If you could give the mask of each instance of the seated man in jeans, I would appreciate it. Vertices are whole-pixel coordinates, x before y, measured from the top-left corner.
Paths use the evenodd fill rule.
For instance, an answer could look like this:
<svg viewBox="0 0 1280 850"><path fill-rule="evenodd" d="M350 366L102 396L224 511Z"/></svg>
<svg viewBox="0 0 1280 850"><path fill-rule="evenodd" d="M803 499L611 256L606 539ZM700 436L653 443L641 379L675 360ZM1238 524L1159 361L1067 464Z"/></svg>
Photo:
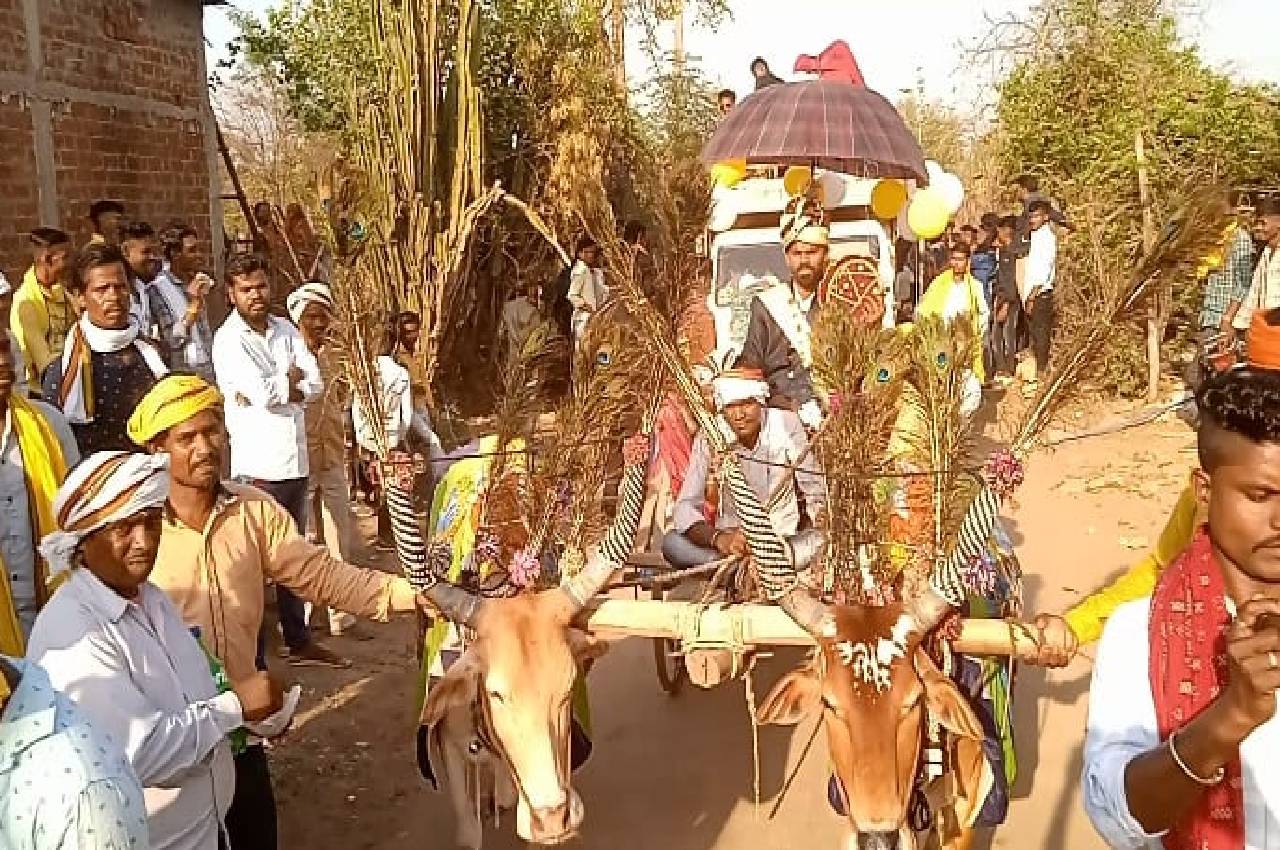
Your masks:
<svg viewBox="0 0 1280 850"><path fill-rule="evenodd" d="M714 380L715 401L732 448L738 454L745 478L767 507L776 532L785 537L794 536L801 526L800 494L810 520L815 519L825 502L825 486L815 457L807 451L807 434L798 416L790 411L764 407L770 391L760 370L740 368L723 373ZM674 509L673 530L663 538L663 555L671 565L682 568L709 563L730 555L749 556L749 551L730 494L721 489L714 525L706 520L703 509L710 478L719 468L705 434L699 434L694 442L686 474Z"/></svg>

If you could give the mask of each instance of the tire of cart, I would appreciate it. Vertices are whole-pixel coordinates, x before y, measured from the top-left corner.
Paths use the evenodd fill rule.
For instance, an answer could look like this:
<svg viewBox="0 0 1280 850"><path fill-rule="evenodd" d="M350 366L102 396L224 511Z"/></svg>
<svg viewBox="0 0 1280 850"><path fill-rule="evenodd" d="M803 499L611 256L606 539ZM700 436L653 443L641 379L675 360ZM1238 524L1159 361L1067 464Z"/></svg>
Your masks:
<svg viewBox="0 0 1280 850"><path fill-rule="evenodd" d="M647 592L651 599L661 601L667 599L672 586L658 578L674 570L658 553L633 553L627 564L626 578L618 587L632 587L637 594ZM655 668L660 687L668 696L675 697L680 693L687 679L687 673L679 641L666 638L655 638L651 640Z"/></svg>

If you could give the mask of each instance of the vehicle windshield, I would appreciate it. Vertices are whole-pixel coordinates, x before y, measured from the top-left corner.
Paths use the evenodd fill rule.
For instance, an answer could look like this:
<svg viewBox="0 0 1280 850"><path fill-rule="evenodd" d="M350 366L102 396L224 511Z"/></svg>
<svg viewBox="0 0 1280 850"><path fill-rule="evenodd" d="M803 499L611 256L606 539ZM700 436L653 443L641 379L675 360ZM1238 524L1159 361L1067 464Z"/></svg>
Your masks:
<svg viewBox="0 0 1280 850"><path fill-rule="evenodd" d="M764 279L771 277L784 281L790 277L781 243L722 245L717 252L717 265L715 299L718 306L729 306L745 301L749 304L750 298L764 287ZM880 256L880 239L874 235L858 235L832 239L830 255L833 260L855 253L868 256L878 261Z"/></svg>

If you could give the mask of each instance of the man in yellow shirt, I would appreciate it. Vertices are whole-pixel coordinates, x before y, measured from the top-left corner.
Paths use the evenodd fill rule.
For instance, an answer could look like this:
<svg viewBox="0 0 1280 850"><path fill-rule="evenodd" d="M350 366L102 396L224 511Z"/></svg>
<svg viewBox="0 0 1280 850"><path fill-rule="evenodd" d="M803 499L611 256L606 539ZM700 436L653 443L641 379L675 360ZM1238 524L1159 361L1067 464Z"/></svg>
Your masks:
<svg viewBox="0 0 1280 850"><path fill-rule="evenodd" d="M71 240L64 232L51 228L36 228L29 235L34 260L14 296L10 316L10 328L27 369L26 382L33 390L39 387L45 368L62 355L66 336L77 319L77 312L64 290L70 268Z"/></svg>

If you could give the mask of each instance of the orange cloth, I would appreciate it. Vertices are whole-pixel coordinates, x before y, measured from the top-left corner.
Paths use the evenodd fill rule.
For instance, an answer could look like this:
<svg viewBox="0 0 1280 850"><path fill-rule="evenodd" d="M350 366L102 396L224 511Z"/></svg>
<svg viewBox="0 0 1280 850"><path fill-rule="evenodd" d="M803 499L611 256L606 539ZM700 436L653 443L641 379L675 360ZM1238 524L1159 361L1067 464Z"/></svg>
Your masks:
<svg viewBox="0 0 1280 850"><path fill-rule="evenodd" d="M1248 361L1251 366L1268 369L1280 369L1280 311L1256 311L1252 318L1247 337Z"/></svg>

